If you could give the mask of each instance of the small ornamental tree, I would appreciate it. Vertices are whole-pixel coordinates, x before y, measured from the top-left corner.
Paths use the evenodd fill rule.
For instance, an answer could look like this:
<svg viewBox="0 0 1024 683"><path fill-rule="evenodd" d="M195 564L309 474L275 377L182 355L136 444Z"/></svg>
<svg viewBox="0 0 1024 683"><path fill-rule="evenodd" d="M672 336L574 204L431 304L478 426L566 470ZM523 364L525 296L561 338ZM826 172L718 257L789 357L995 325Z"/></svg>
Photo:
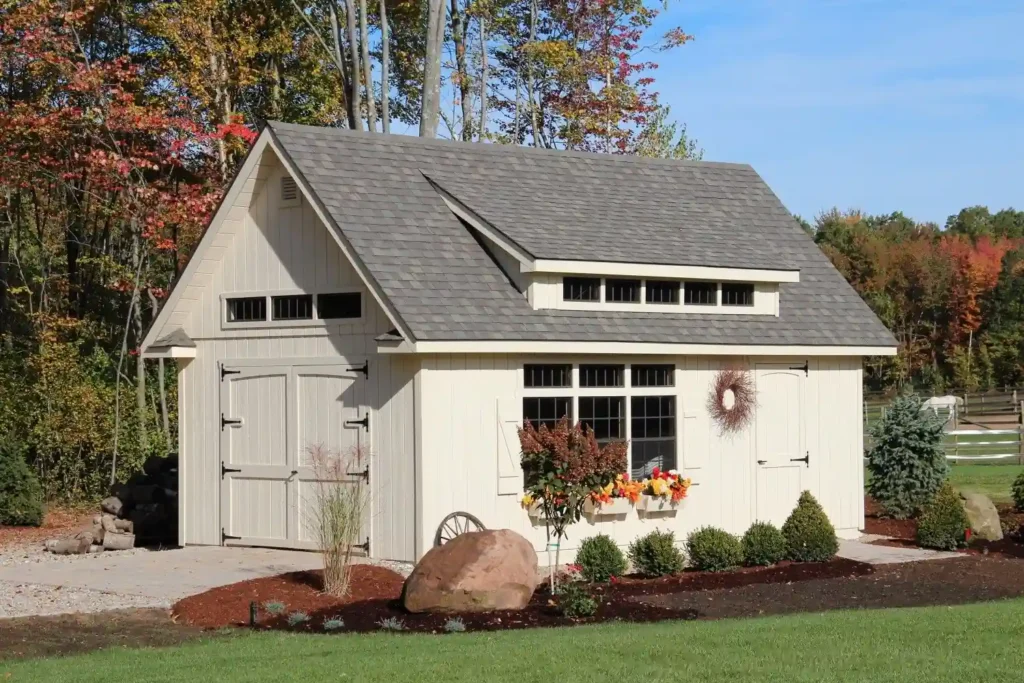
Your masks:
<svg viewBox="0 0 1024 683"><path fill-rule="evenodd" d="M960 497L949 482L945 482L933 499L924 509L918 521L917 540L922 547L943 550L953 550L967 546L970 523Z"/></svg>
<svg viewBox="0 0 1024 683"><path fill-rule="evenodd" d="M837 554L839 545L834 528L822 507L809 491L804 491L799 498L798 503L784 524L781 530L786 540L788 558L798 562L823 562L831 560Z"/></svg>
<svg viewBox="0 0 1024 683"><path fill-rule="evenodd" d="M883 507L885 514L898 519L905 519L917 513L931 500L948 475L948 466L942 444L944 419L927 410L922 410L922 399L912 396L904 396L896 399L879 422L872 426L871 433L874 442L867 456L867 467L870 473L869 494Z"/></svg>
<svg viewBox="0 0 1024 683"><path fill-rule="evenodd" d="M554 538L555 558L551 568L551 590L556 592L554 568L560 564L560 541L567 537L566 529L580 519L589 494L611 481L627 467L625 442L614 442L601 447L597 442L592 429L579 424L571 426L567 418L562 418L552 430L543 424L538 431L528 420L519 431L522 453L521 462L524 473L525 501L539 503L542 509L547 531L549 553Z"/></svg>

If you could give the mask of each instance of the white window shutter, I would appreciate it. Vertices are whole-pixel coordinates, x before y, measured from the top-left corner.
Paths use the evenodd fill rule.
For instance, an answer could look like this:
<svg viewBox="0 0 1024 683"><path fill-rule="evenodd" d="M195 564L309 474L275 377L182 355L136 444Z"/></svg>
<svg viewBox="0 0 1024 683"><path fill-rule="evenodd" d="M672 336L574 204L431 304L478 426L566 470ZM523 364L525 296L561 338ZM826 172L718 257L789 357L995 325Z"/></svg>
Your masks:
<svg viewBox="0 0 1024 683"><path fill-rule="evenodd" d="M497 481L498 495L520 495L523 491L523 474L521 466L521 451L518 430L522 423L521 412L522 408L520 400L498 399L496 401L497 439Z"/></svg>

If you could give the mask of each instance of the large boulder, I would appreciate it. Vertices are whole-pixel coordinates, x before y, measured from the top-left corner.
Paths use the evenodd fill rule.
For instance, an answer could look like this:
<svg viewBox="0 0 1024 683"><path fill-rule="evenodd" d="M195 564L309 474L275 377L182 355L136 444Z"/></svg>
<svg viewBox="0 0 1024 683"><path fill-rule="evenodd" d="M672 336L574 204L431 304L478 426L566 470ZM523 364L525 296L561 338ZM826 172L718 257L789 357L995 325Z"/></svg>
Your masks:
<svg viewBox="0 0 1024 683"><path fill-rule="evenodd" d="M537 555L530 543L522 536L510 530L484 530L462 534L443 545L431 549L419 562L405 583L403 591L404 607L411 612L479 612L510 609L521 609L526 606L539 582Z"/></svg>
<svg viewBox="0 0 1024 683"><path fill-rule="evenodd" d="M967 493L962 495L964 502L964 507L971 526L972 536L991 541L997 541L1003 539L1003 534L997 509L988 497L979 493Z"/></svg>

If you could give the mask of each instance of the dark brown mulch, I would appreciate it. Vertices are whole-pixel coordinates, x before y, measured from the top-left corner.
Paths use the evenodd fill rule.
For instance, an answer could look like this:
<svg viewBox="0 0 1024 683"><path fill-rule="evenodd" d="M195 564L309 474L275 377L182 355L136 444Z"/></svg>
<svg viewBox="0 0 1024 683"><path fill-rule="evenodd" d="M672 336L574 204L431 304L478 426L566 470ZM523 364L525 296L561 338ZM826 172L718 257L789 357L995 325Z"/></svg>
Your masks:
<svg viewBox="0 0 1024 683"><path fill-rule="evenodd" d="M857 608L883 608L962 604L1024 596L1024 563L991 555L880 566L872 574L827 580L814 580L789 584L753 585L721 591L676 593L671 595L637 597L644 604L700 611L704 618L713 619Z"/></svg>
<svg viewBox="0 0 1024 683"><path fill-rule="evenodd" d="M173 623L166 609L127 609L98 613L0 619L0 659L33 658L82 653L110 647L122 647L169 646L215 635L196 627Z"/></svg>
<svg viewBox="0 0 1024 683"><path fill-rule="evenodd" d="M887 536L898 539L916 539L917 523L914 519L902 520L890 519L883 516L883 508L869 496L865 496L865 521L864 532L868 534L874 534Z"/></svg>
<svg viewBox="0 0 1024 683"><path fill-rule="evenodd" d="M285 614L269 615L264 607L260 610L257 625L262 628L288 628L287 615L296 612L305 612L311 619L298 630L321 630L324 620L336 618L344 621L346 632L380 631L380 621L393 618L401 620L406 630L416 632L441 632L451 616L458 616L469 630L498 630L558 626L609 621L656 621L672 619L694 619L700 616L697 611L639 604L634 598L640 596L733 588L754 584L773 584L864 575L874 570L869 565L842 559L826 563L784 563L774 567L743 569L727 573L686 572L678 576L655 579L626 577L613 583L591 586L600 604L595 617L573 620L560 615L543 583L524 610L452 615L407 613L400 604L402 577L386 569L364 565L355 566L351 594L343 601L320 593L320 572L301 572L248 581L215 589L179 602L172 610L175 618L183 622L208 628L249 624L250 602L263 606L269 602L280 602L286 606Z"/></svg>

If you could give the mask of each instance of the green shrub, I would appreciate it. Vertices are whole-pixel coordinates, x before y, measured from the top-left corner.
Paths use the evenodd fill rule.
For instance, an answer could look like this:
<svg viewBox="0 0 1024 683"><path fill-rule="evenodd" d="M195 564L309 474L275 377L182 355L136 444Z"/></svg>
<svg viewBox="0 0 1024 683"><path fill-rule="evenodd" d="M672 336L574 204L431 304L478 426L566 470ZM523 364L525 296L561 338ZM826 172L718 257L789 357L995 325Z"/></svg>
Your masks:
<svg viewBox="0 0 1024 683"><path fill-rule="evenodd" d="M598 602L590 593L585 584L578 582L569 582L561 586L557 601L557 606L562 615L571 618L580 618L592 616L597 612Z"/></svg>
<svg viewBox="0 0 1024 683"><path fill-rule="evenodd" d="M627 571L627 562L623 553L611 538L604 534L600 534L584 540L581 544L576 556L575 563L580 566L580 575L588 582L608 582L612 576L621 576Z"/></svg>
<svg viewBox="0 0 1024 683"><path fill-rule="evenodd" d="M966 530L971 526L959 495L947 481L933 499L926 507L918 520L917 541L922 547L946 550L966 547L967 543Z"/></svg>
<svg viewBox="0 0 1024 683"><path fill-rule="evenodd" d="M914 515L930 501L948 475L948 466L942 443L944 419L927 410L922 410L922 400L914 396L905 396L895 399L884 415L871 429L873 444L867 455L867 469L871 475L867 488L869 493L883 508L886 515L904 520Z"/></svg>
<svg viewBox="0 0 1024 683"><path fill-rule="evenodd" d="M683 555L675 545L673 532L652 531L631 543L628 550L628 556L635 570L642 575L651 576L662 576L677 573L683 569L685 561Z"/></svg>
<svg viewBox="0 0 1024 683"><path fill-rule="evenodd" d="M44 509L42 488L35 474L26 462L25 449L18 445L8 442L0 442L0 525L25 526L38 526L42 525Z"/></svg>
<svg viewBox="0 0 1024 683"><path fill-rule="evenodd" d="M801 494L797 505L782 527L782 532L786 540L787 555L791 560L805 562L824 562L834 557L838 550L838 541L834 528L820 505L808 490Z"/></svg>
<svg viewBox="0 0 1024 683"><path fill-rule="evenodd" d="M764 522L755 522L744 535L741 543L744 562L745 566L770 566L786 558L787 554L787 546L786 539L781 530L770 523Z"/></svg>
<svg viewBox="0 0 1024 683"><path fill-rule="evenodd" d="M1016 509L1020 512L1024 512L1024 472L1021 472L1015 479L1012 486L1012 496Z"/></svg>
<svg viewBox="0 0 1024 683"><path fill-rule="evenodd" d="M721 529L709 526L700 528L690 534L687 539L687 552L691 566L699 570L715 572L725 571L741 565L743 561L743 556L740 542L738 538Z"/></svg>

